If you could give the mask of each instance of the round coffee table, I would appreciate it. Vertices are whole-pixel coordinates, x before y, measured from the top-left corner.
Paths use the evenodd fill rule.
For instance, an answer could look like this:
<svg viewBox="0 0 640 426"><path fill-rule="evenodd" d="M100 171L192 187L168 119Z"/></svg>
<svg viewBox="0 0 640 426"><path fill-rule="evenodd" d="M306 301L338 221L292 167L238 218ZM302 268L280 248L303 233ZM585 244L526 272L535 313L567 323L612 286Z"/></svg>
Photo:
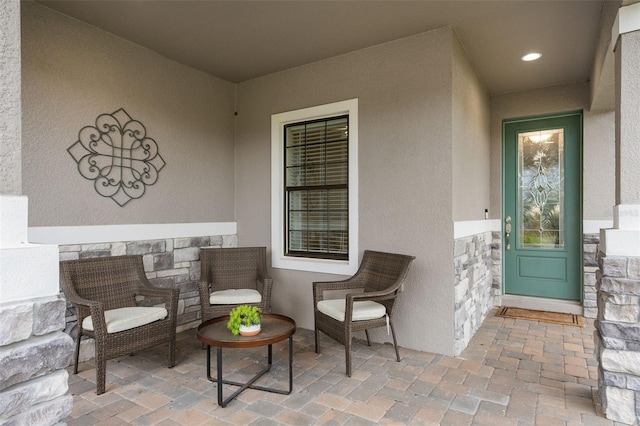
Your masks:
<svg viewBox="0 0 640 426"><path fill-rule="evenodd" d="M197 330L197 339L207 346L207 378L211 381L217 383L217 389L218 403L221 407L225 406L247 388L282 394L290 394L293 386L292 360L293 356L293 335L296 330L296 325L294 320L286 316L274 314L262 314L261 333L248 337L238 335L234 336L227 328L228 316L215 318L202 323ZM222 375L222 348L254 348L268 345L267 366L252 378L245 383L223 380ZM289 390L283 390L254 385L259 378L271 369L272 361L272 344L282 341L289 338ZM212 378L211 373L211 346L217 347L217 378ZM227 399L223 399L222 387L223 383L241 387Z"/></svg>

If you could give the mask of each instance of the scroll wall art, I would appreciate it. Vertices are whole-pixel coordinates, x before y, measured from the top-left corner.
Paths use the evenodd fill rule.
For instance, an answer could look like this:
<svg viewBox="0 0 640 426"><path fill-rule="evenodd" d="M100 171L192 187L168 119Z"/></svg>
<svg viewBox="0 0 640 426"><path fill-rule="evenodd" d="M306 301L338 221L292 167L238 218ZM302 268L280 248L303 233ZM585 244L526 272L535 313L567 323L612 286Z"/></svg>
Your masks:
<svg viewBox="0 0 640 426"><path fill-rule="evenodd" d="M159 172L166 164L159 153L157 143L146 135L146 129L142 123L131 118L123 108L109 114L100 114L95 121L95 126L85 126L79 131L78 140L67 150L76 162L80 175L94 182L94 188L99 195L110 198L122 207L132 199L137 199L143 196L147 187L156 183Z"/></svg>

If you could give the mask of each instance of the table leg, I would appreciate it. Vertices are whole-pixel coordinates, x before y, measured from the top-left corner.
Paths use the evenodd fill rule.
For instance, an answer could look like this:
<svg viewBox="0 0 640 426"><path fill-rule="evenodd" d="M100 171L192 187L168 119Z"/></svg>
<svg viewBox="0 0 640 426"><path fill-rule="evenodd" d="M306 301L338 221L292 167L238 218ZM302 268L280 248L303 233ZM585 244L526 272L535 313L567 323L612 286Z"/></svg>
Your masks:
<svg viewBox="0 0 640 426"><path fill-rule="evenodd" d="M211 372L211 359L210 354L211 348L208 344L206 348L207 352L207 358L206 362L207 366L207 377L209 381L214 381L214 380L211 375L210 370Z"/></svg>
<svg viewBox="0 0 640 426"><path fill-rule="evenodd" d="M292 392L293 386L293 371L292 367L293 351L293 336L290 336L289 339L289 389L288 393L290 394Z"/></svg>
<svg viewBox="0 0 640 426"><path fill-rule="evenodd" d="M217 378L211 377L211 347L207 344L207 379L217 384L217 393L218 405L224 408L228 403L234 399L243 391L248 388L258 390L287 395L291 393L293 388L293 371L292 367L293 351L293 336L289 337L289 390L283 390L261 386L253 385L259 378L271 369L273 360L272 345L268 345L267 366L248 381L246 383L224 380L222 376L222 347L216 347L217 373ZM225 399L223 397L223 384L238 386L241 388L235 391L232 395Z"/></svg>
<svg viewBox="0 0 640 426"><path fill-rule="evenodd" d="M222 375L222 347L217 347L217 393L218 405L224 408L228 402L223 401L223 387L224 381Z"/></svg>

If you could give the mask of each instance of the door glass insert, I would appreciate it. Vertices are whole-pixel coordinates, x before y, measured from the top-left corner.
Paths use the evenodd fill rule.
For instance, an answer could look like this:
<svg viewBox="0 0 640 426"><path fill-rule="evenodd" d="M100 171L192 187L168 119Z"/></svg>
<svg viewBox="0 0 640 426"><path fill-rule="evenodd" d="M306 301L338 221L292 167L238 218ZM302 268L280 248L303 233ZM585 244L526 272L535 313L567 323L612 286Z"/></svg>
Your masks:
<svg viewBox="0 0 640 426"><path fill-rule="evenodd" d="M564 248L564 139L564 129L559 129L521 133L518 134L518 199L519 233L518 244L519 248Z"/></svg>

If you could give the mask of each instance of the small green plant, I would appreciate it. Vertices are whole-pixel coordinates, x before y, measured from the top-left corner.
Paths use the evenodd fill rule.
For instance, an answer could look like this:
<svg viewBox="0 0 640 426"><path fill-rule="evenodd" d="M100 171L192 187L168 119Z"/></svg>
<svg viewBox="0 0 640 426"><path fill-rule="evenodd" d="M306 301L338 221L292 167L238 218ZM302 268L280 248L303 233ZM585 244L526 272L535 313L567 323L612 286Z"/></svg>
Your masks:
<svg viewBox="0 0 640 426"><path fill-rule="evenodd" d="M231 331L233 335L238 335L240 326L241 325L249 326L261 323L261 309L255 306L247 305L240 305L230 311L230 318L227 324L227 328Z"/></svg>

